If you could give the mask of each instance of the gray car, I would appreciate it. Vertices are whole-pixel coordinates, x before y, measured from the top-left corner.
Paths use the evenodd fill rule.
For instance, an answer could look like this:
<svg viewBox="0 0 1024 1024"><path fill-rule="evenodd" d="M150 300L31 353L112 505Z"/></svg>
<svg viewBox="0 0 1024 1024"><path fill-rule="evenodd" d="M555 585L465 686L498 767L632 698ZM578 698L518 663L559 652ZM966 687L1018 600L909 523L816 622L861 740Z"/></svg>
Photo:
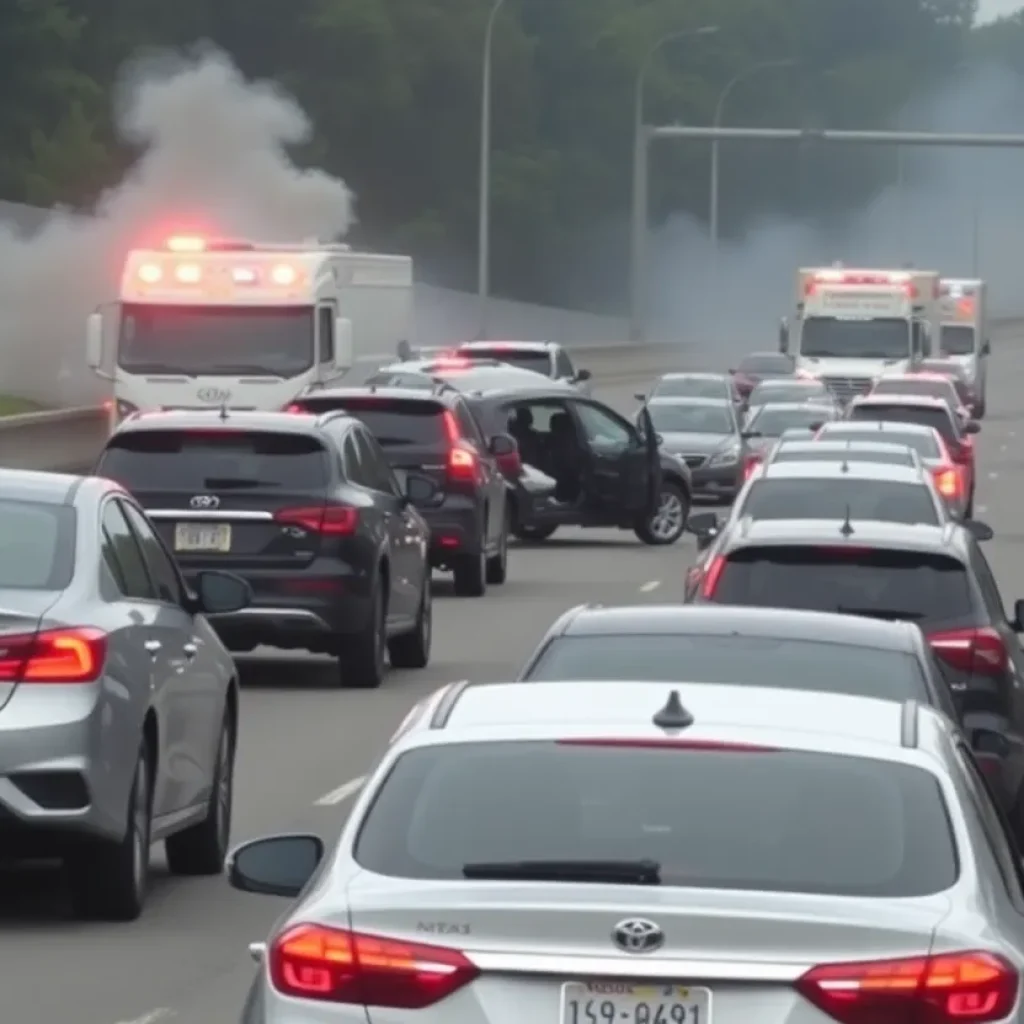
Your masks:
<svg viewBox="0 0 1024 1024"><path fill-rule="evenodd" d="M745 686L576 681L445 687L414 708L369 778L330 854L318 835L281 835L243 845L229 860L229 877L237 888L300 899L253 953L262 960L245 1011L245 1024L286 1024L300 1020L342 1024L506 1024L513 1021L573 1024L806 1024L926 1021L930 1024L1018 1022L1024 942L1024 894L1013 842L989 799L973 757L952 721L918 703Z"/></svg>
<svg viewBox="0 0 1024 1024"><path fill-rule="evenodd" d="M185 587L175 564L139 506L120 486L99 478L0 470L0 825L3 855L14 860L62 858L68 871L74 905L81 917L131 921L141 913L146 893L151 842L165 840L170 871L183 875L217 874L229 840L234 755L238 721L238 683L234 664L202 613L236 611L249 603L249 584L225 572L201 573L193 593Z"/></svg>

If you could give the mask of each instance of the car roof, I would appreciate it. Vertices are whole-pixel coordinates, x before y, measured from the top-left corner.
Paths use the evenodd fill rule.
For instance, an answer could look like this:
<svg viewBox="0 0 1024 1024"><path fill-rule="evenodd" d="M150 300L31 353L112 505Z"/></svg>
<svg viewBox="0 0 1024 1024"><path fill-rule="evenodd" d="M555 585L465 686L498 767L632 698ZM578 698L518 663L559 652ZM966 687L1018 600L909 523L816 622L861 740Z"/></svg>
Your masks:
<svg viewBox="0 0 1024 1024"><path fill-rule="evenodd" d="M655 395L647 401L648 407L661 406L675 406L721 408L725 407L732 408L732 402L729 396L724 395L720 397L667 395Z"/></svg>
<svg viewBox="0 0 1024 1024"><path fill-rule="evenodd" d="M630 605L614 607L580 606L565 613L550 633L565 636L602 636L711 635L798 639L909 651L914 650L918 629L910 623L878 620L827 612L717 605Z"/></svg>
<svg viewBox="0 0 1024 1024"><path fill-rule="evenodd" d="M758 358L771 357L779 361L793 361L793 357L777 351L767 350L760 350L749 352L741 357L741 361L747 359L756 357Z"/></svg>
<svg viewBox="0 0 1024 1024"><path fill-rule="evenodd" d="M722 543L728 553L747 547L759 546L814 547L825 545L831 548L857 548L866 546L878 549L952 555L962 559L966 558L966 545L962 528L952 521L938 525L917 523L909 524L853 519L849 525L838 520L772 519L757 520L750 517L743 517L733 523Z"/></svg>
<svg viewBox="0 0 1024 1024"><path fill-rule="evenodd" d="M322 414L313 414L240 410L197 410L174 409L170 410L137 413L123 420L113 436L129 433L162 430L181 430L270 431L278 433L308 434L316 431ZM333 419L342 414L334 414Z"/></svg>
<svg viewBox="0 0 1024 1024"><path fill-rule="evenodd" d="M822 437L826 437L830 434L842 432L847 430L851 433L878 434L888 431L912 434L926 434L933 435L937 433L933 427L923 424L878 420L860 421L838 420L823 424L821 429Z"/></svg>
<svg viewBox="0 0 1024 1024"><path fill-rule="evenodd" d="M459 343L455 348L455 351L481 349L496 349L507 348L511 350L546 352L558 347L555 343L548 341L482 340Z"/></svg>
<svg viewBox="0 0 1024 1024"><path fill-rule="evenodd" d="M715 380L725 383L729 383L729 375L725 374L705 371L675 371L662 374L657 378L658 381L688 379Z"/></svg>
<svg viewBox="0 0 1024 1024"><path fill-rule="evenodd" d="M5 500L57 505L71 504L75 491L85 478L76 475L29 470L0 468L0 497Z"/></svg>
<svg viewBox="0 0 1024 1024"><path fill-rule="evenodd" d="M847 439L839 440L829 440L825 438L818 440L810 440L794 438L788 439L782 438L776 446L776 452L808 452L849 453L854 456L859 452L869 452L914 453L914 449L902 443Z"/></svg>
<svg viewBox="0 0 1024 1024"><path fill-rule="evenodd" d="M870 480L920 485L924 485L924 477L921 470L911 466L882 463L859 462L855 460L846 461L838 457L835 462L797 461L768 464L764 469L762 479L825 479L834 480L847 479Z"/></svg>
<svg viewBox="0 0 1024 1024"><path fill-rule="evenodd" d="M769 402L755 406L758 415L765 410L777 411L781 410L794 412L799 411L803 412L809 410L820 409L823 413L834 414L834 410L832 406L813 401L807 402L788 401L784 402Z"/></svg>
<svg viewBox="0 0 1024 1024"><path fill-rule="evenodd" d="M951 386L951 382L948 376L936 371L927 371L887 373L882 375L877 383L886 382L901 382L926 381Z"/></svg>
<svg viewBox="0 0 1024 1024"><path fill-rule="evenodd" d="M429 390L425 388L389 386L385 387L367 386L355 386L319 389L306 392L297 398L296 402L324 398L332 400L343 400L349 398L375 397L389 400L426 401L433 401L443 404L458 394L457 390L435 384L434 388Z"/></svg>
<svg viewBox="0 0 1024 1024"><path fill-rule="evenodd" d="M766 388L764 389L789 387L796 385L809 387L814 386L821 388L826 387L825 382L818 378L808 377L770 378L758 382L757 389Z"/></svg>
<svg viewBox="0 0 1024 1024"><path fill-rule="evenodd" d="M852 401L852 406L884 406L897 405L911 407L934 408L949 411L945 400L936 396L899 394L894 394L858 396Z"/></svg>

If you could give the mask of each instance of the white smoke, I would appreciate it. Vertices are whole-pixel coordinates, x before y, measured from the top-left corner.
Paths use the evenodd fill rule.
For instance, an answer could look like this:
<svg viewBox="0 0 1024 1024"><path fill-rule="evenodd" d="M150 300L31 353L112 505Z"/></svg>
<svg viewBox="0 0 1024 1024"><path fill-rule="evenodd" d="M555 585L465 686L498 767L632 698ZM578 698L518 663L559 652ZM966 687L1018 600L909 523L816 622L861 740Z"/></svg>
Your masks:
<svg viewBox="0 0 1024 1024"><path fill-rule="evenodd" d="M140 147L143 153L124 181L101 198L94 217L54 216L39 233L27 238L0 224L0 393L15 390L4 382L16 381L21 396L60 405L100 399L104 389L85 366L84 319L98 304L114 298L125 251L135 246L158 243L171 234L198 230L219 235L282 241L343 236L352 222L352 197L343 182L318 170L301 170L289 157L288 148L308 141L313 127L296 103L271 83L246 81L226 56L209 48L187 57L161 55L131 66L118 90L115 106L118 130L125 141Z"/></svg>

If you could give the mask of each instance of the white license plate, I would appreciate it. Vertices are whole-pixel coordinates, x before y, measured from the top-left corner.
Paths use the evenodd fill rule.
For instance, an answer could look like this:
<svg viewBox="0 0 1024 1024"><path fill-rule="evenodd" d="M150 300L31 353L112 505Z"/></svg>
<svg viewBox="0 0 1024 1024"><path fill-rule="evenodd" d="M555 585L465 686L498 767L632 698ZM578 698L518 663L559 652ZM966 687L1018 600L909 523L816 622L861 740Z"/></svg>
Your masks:
<svg viewBox="0 0 1024 1024"><path fill-rule="evenodd" d="M644 985L614 981L583 983L566 983L562 990L561 1024L710 1024L711 992L708 988L695 988L672 985Z"/></svg>
<svg viewBox="0 0 1024 1024"><path fill-rule="evenodd" d="M231 547L231 527L227 524L206 524L178 523L175 530L175 550L181 552L211 552L228 553Z"/></svg>

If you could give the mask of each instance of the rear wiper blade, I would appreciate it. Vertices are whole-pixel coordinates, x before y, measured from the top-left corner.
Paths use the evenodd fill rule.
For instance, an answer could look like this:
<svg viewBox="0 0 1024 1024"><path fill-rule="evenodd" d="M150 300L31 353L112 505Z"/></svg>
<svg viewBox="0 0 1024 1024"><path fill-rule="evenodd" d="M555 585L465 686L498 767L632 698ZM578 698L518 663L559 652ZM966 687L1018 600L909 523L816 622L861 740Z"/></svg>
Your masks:
<svg viewBox="0 0 1024 1024"><path fill-rule="evenodd" d="M872 608L849 607L840 605L836 609L839 613L870 617L886 620L915 621L925 617L920 613L898 609Z"/></svg>
<svg viewBox="0 0 1024 1024"><path fill-rule="evenodd" d="M261 480L253 478L211 477L204 480L204 487L215 490L242 489L261 487L275 487L279 486L278 482Z"/></svg>
<svg viewBox="0 0 1024 1024"><path fill-rule="evenodd" d="M660 864L654 860L641 859L637 860L539 860L467 863L463 866L462 873L465 878L480 880L517 880L562 881L604 884L661 885Z"/></svg>

